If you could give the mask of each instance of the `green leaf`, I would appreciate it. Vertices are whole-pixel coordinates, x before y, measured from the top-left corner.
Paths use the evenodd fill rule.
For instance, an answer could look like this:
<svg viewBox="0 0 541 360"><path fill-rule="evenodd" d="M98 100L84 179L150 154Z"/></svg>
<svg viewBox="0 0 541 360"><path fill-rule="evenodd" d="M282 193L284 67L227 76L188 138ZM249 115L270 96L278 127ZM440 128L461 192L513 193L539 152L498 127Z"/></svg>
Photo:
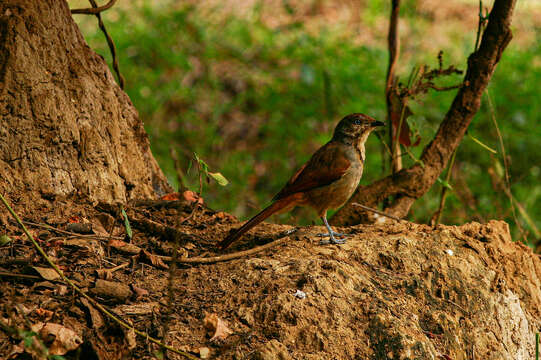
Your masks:
<svg viewBox="0 0 541 360"><path fill-rule="evenodd" d="M487 145L483 143L478 139L476 138L468 132L468 136L476 143L482 147L490 152L494 153L492 154L497 154L497 151L491 148Z"/></svg>
<svg viewBox="0 0 541 360"><path fill-rule="evenodd" d="M124 218L124 223L126 231L126 233L129 239L131 240L133 235L130 223L127 215L124 209L122 208L121 207L121 212Z"/></svg>
<svg viewBox="0 0 541 360"><path fill-rule="evenodd" d="M503 179L505 175L505 172L503 167L499 161L495 159L493 163L494 164L494 168L496 173L500 179Z"/></svg>
<svg viewBox="0 0 541 360"><path fill-rule="evenodd" d="M35 335L36 337L37 335L35 332L31 331L23 331L22 333L23 337L23 341L24 345L25 348L29 348L32 346L34 339Z"/></svg>
<svg viewBox="0 0 541 360"><path fill-rule="evenodd" d="M212 172L208 172L208 175L214 179L219 185L224 186L228 185L229 181L219 172L214 173Z"/></svg>
<svg viewBox="0 0 541 360"><path fill-rule="evenodd" d="M58 355L49 355L48 359L51 360L65 360L66 358L64 356Z"/></svg>
<svg viewBox="0 0 541 360"><path fill-rule="evenodd" d="M10 237L5 234L4 234L0 236L0 246L2 246L6 245L12 241Z"/></svg>
<svg viewBox="0 0 541 360"><path fill-rule="evenodd" d="M206 175L208 172L208 164L200 158L199 157L197 154L197 153L194 152L194 155L201 168Z"/></svg>
<svg viewBox="0 0 541 360"><path fill-rule="evenodd" d="M439 183L443 186L449 189L449 190L453 190L453 189L449 182L438 177L437 180L438 184Z"/></svg>

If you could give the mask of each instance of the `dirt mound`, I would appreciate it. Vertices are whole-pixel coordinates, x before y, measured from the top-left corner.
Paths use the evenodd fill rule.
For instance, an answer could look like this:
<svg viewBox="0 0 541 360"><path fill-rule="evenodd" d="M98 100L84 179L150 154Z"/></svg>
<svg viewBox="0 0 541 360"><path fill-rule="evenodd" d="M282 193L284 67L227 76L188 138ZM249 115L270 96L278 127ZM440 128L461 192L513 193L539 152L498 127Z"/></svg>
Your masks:
<svg viewBox="0 0 541 360"><path fill-rule="evenodd" d="M170 226L184 221L177 227L183 256L214 256L215 243L237 224L230 215L201 209L192 214L189 205L179 209L130 208L128 212L135 230L133 244L147 250L147 255L128 256L114 247L107 249L104 239L93 240L92 245L74 247L73 239L55 237L54 246L49 247L70 278L111 306L116 313L150 335L164 339L172 346L200 355L223 359L528 359L534 358L535 334L541 326L541 259L528 248L510 240L507 224L493 220L485 225L473 223L462 226L441 226L434 230L427 226L409 223L392 223L340 229L353 235L345 245L320 245L316 235L323 227L300 228L281 245L257 254L224 262L198 265L179 264L175 274L171 302L168 296L169 271L153 254L167 255L172 250ZM105 359L116 359L121 354L135 358L152 357L153 347L140 338L130 346L129 336L106 318L100 323L94 309L79 298L66 293L58 296L59 283L17 278L1 277L0 293L5 301L1 317L24 329L24 319L13 304L19 304L29 311L24 315L32 323L43 321L43 310L51 311L50 322L63 324L81 336L84 352ZM13 273L22 273L30 265L37 266L41 261L26 244L0 248L1 267ZM232 252L253 247L271 240L291 227L263 223L251 233ZM131 264L114 272L108 280L127 287L125 298L99 293L96 270L127 262ZM215 333L205 326L205 316L217 318L233 332L224 339L210 339ZM89 207L79 209L77 215L94 223L109 216ZM19 342L17 336L0 333L0 343L8 339L11 346L0 348L0 357L6 357ZM56 231L40 230L35 233L48 244ZM11 261L24 253L28 263ZM120 235L122 227L119 221L115 235ZM11 234L17 235L15 228L10 226Z"/></svg>

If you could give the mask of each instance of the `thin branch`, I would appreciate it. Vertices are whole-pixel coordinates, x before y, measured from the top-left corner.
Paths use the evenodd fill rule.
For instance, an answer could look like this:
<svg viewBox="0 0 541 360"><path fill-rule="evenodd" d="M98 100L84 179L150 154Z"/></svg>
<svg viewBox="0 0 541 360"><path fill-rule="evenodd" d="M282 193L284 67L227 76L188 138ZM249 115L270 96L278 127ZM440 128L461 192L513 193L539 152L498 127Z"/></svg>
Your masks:
<svg viewBox="0 0 541 360"><path fill-rule="evenodd" d="M385 217L398 221L407 221L405 220L388 214L378 210L372 208L358 203L352 203L351 205L359 207L367 211L372 212Z"/></svg>
<svg viewBox="0 0 541 360"><path fill-rule="evenodd" d="M72 9L71 12L73 14L98 14L110 8L115 4L117 0L110 0L107 4L103 5L104 6L90 8Z"/></svg>
<svg viewBox="0 0 541 360"><path fill-rule="evenodd" d="M387 120L389 132L389 140L392 152L391 160L391 167L393 174L402 168L402 163L400 155L400 147L399 142L395 140L394 135L395 131L397 139L401 129L399 128L393 129L393 124L392 120L393 114L392 97L396 82L395 71L399 55L399 48L398 25L400 5L400 0L391 0L391 10L388 34L388 39L389 61L386 78L386 85L385 92L387 108Z"/></svg>
<svg viewBox="0 0 541 360"><path fill-rule="evenodd" d="M202 257L182 258L178 258L176 261L180 263L199 264L205 264L221 262L227 261L243 257L257 253L268 249L276 246L283 243L288 240L290 235L291 235L297 231L297 229L290 229L280 234L277 239L271 242L264 245L247 250L237 252L213 257ZM160 258L166 261L173 261L173 258L168 256L160 256Z"/></svg>
<svg viewBox="0 0 541 360"><path fill-rule="evenodd" d="M451 156L462 140L473 117L479 109L482 95L486 88L505 49L512 38L511 21L516 0L495 0L492 10L478 49L468 59L468 68L463 82L457 93L434 138L425 148L420 159L424 167L418 163L397 173L379 180L367 186L360 186L356 193L349 201L361 203L374 207L385 199L394 196L396 200L385 210L393 215L400 217L405 216L413 203L430 189L446 166ZM332 223L338 225L349 225L359 223L360 219L366 219L363 211L351 206L345 206L333 216Z"/></svg>
<svg viewBox="0 0 541 360"><path fill-rule="evenodd" d="M86 11L91 9L78 9L72 10L72 13L77 14L94 14L97 18L99 27L104 34L112 56L113 62L113 68L117 76L120 88L124 90L124 79L120 72L118 62L115 45L110 35L109 35L101 17L101 11L108 9L113 6L116 0L112 0L107 4L99 8L95 0L89 0L94 10L92 12ZM107 6L106 9L102 9L102 8Z"/></svg>
<svg viewBox="0 0 541 360"><path fill-rule="evenodd" d="M516 214L515 203L511 190L509 171L509 166L506 152L504 144L502 135L500 131L498 123L496 118L494 106L491 99L488 89L486 91L491 117L498 137L499 143L504 165L505 177L505 181L503 187L505 192L509 199L511 207L513 218L519 230L519 231L525 242L527 241L524 230L521 225ZM539 235L538 231L536 235Z"/></svg>
<svg viewBox="0 0 541 360"><path fill-rule="evenodd" d="M29 225L35 227L42 228L62 234L69 235L75 237L84 238L97 239L101 240L105 239L110 240L111 238L114 239L121 240L125 237L106 235L108 236L93 234L81 234L77 233L56 228L52 226L45 224L41 224L28 221L23 221L22 220L23 224Z"/></svg>

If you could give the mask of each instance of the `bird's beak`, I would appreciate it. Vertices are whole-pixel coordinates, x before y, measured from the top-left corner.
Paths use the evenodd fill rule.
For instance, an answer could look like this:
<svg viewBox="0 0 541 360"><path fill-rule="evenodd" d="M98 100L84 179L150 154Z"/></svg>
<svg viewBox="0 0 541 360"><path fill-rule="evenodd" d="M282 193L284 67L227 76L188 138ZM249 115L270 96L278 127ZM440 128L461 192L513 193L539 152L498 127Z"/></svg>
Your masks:
<svg viewBox="0 0 541 360"><path fill-rule="evenodd" d="M383 122L379 121L374 121L371 123L371 127L385 126L385 124Z"/></svg>

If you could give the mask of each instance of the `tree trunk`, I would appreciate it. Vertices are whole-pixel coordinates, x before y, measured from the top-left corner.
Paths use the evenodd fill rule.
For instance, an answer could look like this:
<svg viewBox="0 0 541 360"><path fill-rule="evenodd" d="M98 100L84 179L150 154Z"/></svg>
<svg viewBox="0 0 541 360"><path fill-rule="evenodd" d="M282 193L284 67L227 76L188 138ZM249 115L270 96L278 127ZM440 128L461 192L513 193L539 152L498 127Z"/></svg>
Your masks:
<svg viewBox="0 0 541 360"><path fill-rule="evenodd" d="M85 199L110 203L123 202L135 198L153 198L171 189L151 153L148 138L136 111L127 95L119 88L102 57L89 48L72 18L66 1L52 0L28 1L22 0L7 0L0 2L0 132L2 139L0 146L0 191L15 201L30 207L47 199L76 196Z"/></svg>

